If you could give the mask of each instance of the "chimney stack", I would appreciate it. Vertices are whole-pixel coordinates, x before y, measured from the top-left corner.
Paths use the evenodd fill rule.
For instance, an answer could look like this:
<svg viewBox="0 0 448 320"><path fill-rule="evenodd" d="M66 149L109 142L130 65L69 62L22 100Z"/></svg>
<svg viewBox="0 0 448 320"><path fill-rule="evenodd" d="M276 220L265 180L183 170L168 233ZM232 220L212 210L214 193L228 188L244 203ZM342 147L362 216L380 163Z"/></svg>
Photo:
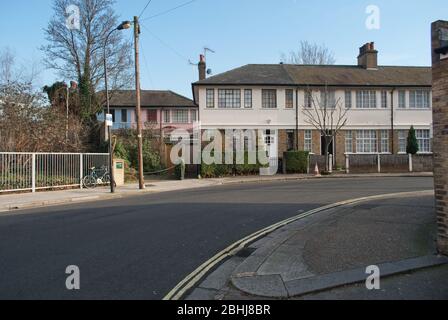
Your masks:
<svg viewBox="0 0 448 320"><path fill-rule="evenodd" d="M375 46L374 42L371 42L366 44L360 48L360 53L358 57L358 66L365 68L363 69L372 70L377 70L378 68L378 52L379 51L375 50Z"/></svg>
<svg viewBox="0 0 448 320"><path fill-rule="evenodd" d="M200 57L200 62L198 63L199 75L199 80L205 80L206 78L206 65L205 56L201 54Z"/></svg>

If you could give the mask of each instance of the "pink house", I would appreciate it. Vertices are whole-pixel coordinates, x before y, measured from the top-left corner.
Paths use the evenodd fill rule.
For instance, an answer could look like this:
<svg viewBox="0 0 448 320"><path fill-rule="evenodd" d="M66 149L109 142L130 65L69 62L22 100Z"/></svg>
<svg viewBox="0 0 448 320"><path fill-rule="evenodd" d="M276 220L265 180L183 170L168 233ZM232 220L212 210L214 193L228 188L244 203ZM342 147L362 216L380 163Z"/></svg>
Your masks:
<svg viewBox="0 0 448 320"><path fill-rule="evenodd" d="M192 132L193 128L193 123L199 120L198 107L192 100L171 91L141 90L142 121L145 127L155 131L155 134L159 136L168 137L173 130L180 128ZM119 90L111 92L110 104L114 122L113 130L136 128L135 95L135 90ZM104 119L104 113L99 117Z"/></svg>

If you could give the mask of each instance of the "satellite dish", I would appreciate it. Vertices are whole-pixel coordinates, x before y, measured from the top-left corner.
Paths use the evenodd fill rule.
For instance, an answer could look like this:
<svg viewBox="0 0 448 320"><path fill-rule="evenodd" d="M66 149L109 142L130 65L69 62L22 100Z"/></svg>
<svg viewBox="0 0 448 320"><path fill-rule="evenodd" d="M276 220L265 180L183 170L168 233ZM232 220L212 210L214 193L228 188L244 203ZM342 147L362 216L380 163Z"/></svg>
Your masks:
<svg viewBox="0 0 448 320"><path fill-rule="evenodd" d="M207 69L207 75L211 75L212 73L212 69Z"/></svg>

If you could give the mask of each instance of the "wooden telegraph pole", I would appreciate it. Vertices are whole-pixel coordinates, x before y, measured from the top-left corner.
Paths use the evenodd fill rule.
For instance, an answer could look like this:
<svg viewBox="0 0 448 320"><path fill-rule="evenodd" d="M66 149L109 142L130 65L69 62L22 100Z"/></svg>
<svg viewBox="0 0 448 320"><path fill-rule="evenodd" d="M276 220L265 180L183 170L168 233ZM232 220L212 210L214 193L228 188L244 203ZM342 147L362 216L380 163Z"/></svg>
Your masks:
<svg viewBox="0 0 448 320"><path fill-rule="evenodd" d="M141 105L140 78L139 50L139 40L140 30L139 19L136 15L134 18L134 35L135 57L135 72L136 94L136 110L138 142L138 166L139 182L139 186L140 190L146 189L145 188L143 164L143 141L142 128Z"/></svg>

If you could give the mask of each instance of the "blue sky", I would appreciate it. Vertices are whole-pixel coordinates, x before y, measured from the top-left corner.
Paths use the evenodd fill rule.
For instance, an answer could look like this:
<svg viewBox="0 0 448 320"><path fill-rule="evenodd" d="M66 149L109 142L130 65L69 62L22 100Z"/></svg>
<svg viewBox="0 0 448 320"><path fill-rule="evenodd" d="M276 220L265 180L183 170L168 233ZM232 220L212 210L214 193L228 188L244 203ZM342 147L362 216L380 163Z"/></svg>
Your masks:
<svg viewBox="0 0 448 320"><path fill-rule="evenodd" d="M367 42L374 41L379 52L379 63L383 65L411 65L430 66L430 22L440 19L448 20L448 0L411 1L395 0L339 0L335 1L323 0L306 1L296 0L198 0L173 12L145 21L145 18L187 2L187 0L153 0L143 16L142 40L142 89L169 89L191 97L191 82L197 80L197 68L188 64L188 58L196 62L205 45L217 52L208 56L208 66L217 74L248 63L278 63L282 52L288 52L297 48L301 40L324 44L334 52L338 64L355 64L359 46ZM9 47L16 54L18 62L25 65L41 61L42 56L38 48L44 41L43 29L52 15L51 0L0 0L0 48ZM130 19L141 12L148 0L117 0L115 8L123 20ZM365 12L367 5L377 5L381 11L381 26L379 30L369 30L364 26L367 16ZM59 78L52 70L43 70L39 78L39 85L50 84ZM131 37L132 32L128 30L127 36Z"/></svg>

